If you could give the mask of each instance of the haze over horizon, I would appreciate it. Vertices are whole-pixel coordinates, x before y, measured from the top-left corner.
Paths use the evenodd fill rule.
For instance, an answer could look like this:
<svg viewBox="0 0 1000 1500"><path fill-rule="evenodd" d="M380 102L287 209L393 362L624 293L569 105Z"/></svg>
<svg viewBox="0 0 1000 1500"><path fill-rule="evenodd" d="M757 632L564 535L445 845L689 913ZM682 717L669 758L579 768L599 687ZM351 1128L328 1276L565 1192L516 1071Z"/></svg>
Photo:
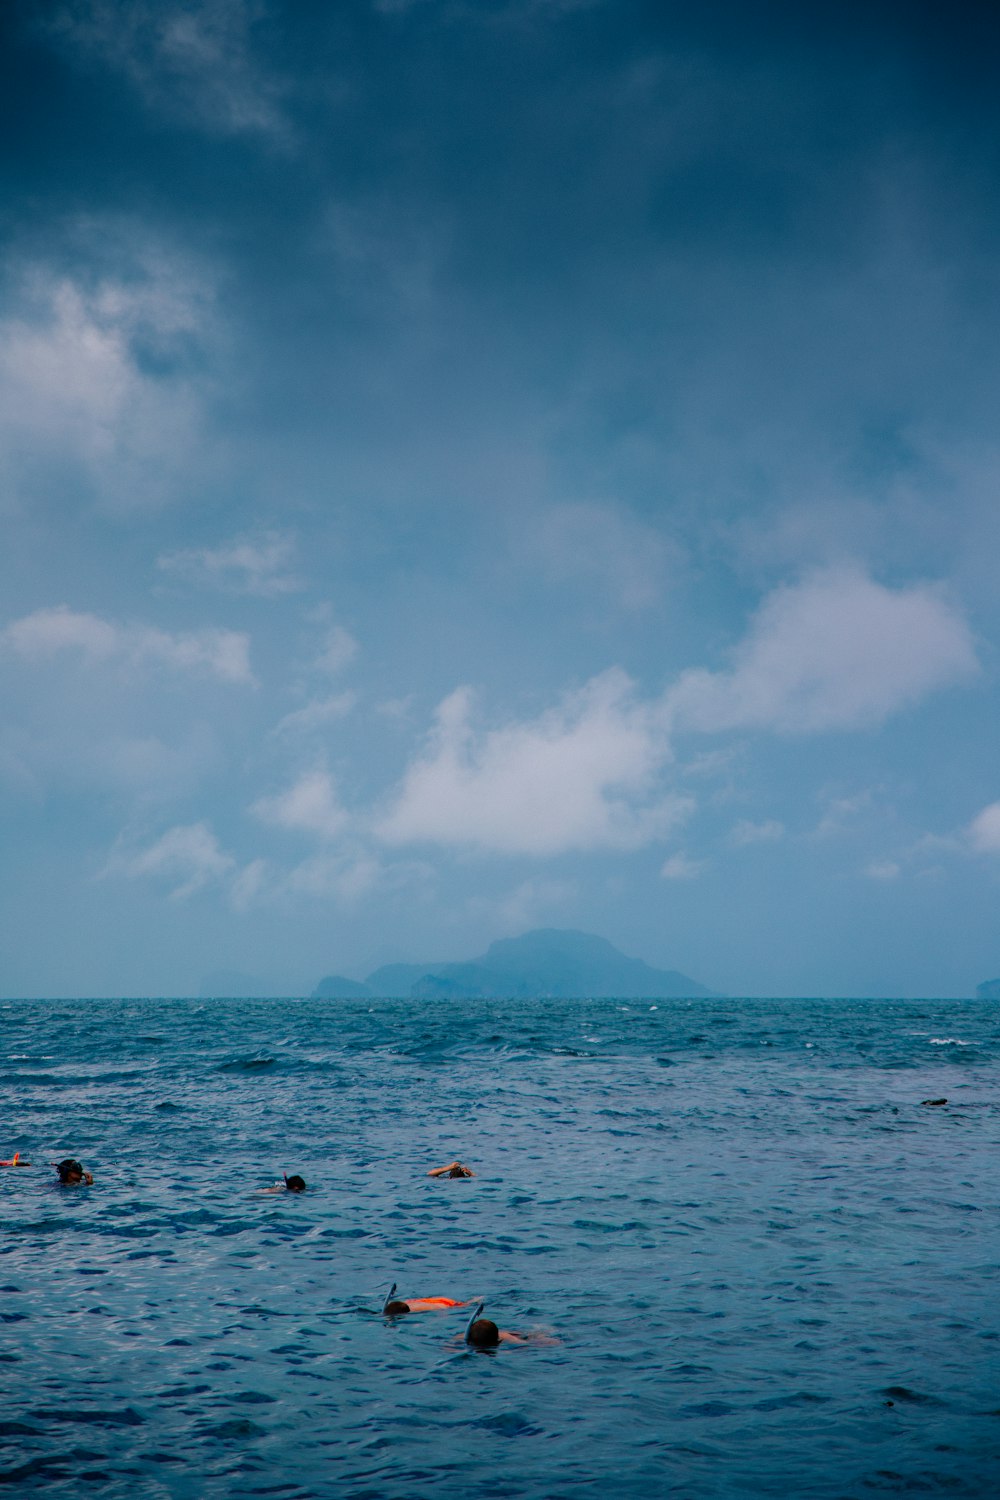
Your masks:
<svg viewBox="0 0 1000 1500"><path fill-rule="evenodd" d="M727 994L959 996L1000 972L1000 761L998 757L1000 293L1000 12L891 5L685 7L639 0L350 0L339 6L263 0L14 0L0 11L3 222L0 320L0 994L14 996L193 994L209 970L247 971L284 993L306 993L331 969L357 977L393 960L472 959L495 939L536 927L579 928Z"/></svg>

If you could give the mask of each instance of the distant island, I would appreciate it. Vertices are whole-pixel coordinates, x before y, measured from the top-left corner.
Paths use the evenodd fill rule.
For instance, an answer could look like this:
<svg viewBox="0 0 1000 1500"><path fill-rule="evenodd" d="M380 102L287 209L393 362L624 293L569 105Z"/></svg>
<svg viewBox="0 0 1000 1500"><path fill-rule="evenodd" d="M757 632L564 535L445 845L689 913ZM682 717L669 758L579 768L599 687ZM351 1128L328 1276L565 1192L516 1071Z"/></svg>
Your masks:
<svg viewBox="0 0 1000 1500"><path fill-rule="evenodd" d="M976 991L976 998L982 1000L1000 1000L1000 978L984 982L978 985Z"/></svg>
<svg viewBox="0 0 1000 1500"><path fill-rule="evenodd" d="M465 962L384 965L368 975L364 983L329 974L313 990L313 999L382 998L702 998L714 993L695 980L675 970L661 970L627 956L602 937L574 930L539 929L515 938L497 940L481 957Z"/></svg>

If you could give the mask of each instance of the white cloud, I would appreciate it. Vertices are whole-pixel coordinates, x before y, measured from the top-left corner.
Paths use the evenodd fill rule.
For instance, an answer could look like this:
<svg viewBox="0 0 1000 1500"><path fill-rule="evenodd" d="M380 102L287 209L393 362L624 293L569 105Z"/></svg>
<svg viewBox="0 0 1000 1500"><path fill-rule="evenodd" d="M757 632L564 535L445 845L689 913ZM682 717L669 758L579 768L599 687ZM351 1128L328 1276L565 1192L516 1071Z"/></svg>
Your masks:
<svg viewBox="0 0 1000 1500"><path fill-rule="evenodd" d="M673 880L688 880L696 878L707 868L707 862L703 861L692 860L682 852L678 852L668 858L661 868L660 873L662 878Z"/></svg>
<svg viewBox="0 0 1000 1500"><path fill-rule="evenodd" d="M785 825L775 820L768 820L758 823L748 820L739 820L732 829L729 837L734 844L741 846L764 842L773 842L782 839L785 833Z"/></svg>
<svg viewBox="0 0 1000 1500"><path fill-rule="evenodd" d="M303 894L322 899L336 899L349 902L368 894L381 879L382 868L378 860L369 854L357 852L349 855L316 855L304 861L289 872L283 882L283 890L294 895Z"/></svg>
<svg viewBox="0 0 1000 1500"><path fill-rule="evenodd" d="M685 776L716 777L729 777L743 754L744 747L731 744L721 748L703 751L695 755L683 765L682 769Z"/></svg>
<svg viewBox="0 0 1000 1500"><path fill-rule="evenodd" d="M185 549L161 555L157 560L157 567L162 571L179 574L196 582L260 597L271 597L299 591L303 585L290 569L295 546L291 538L274 532L266 532L257 537L238 538L217 548Z"/></svg>
<svg viewBox="0 0 1000 1500"><path fill-rule="evenodd" d="M540 925L553 910L565 911L572 903L577 894L576 886L567 881L529 878L499 898L471 897L468 903L468 912L477 919L478 924L488 923L490 930L499 935L517 933Z"/></svg>
<svg viewBox="0 0 1000 1500"><path fill-rule="evenodd" d="M265 12L258 0L157 0L76 0L59 8L47 30L64 44L75 62L92 57L127 78L148 107L195 121L212 132L224 135L254 133L282 143L291 135L281 108L281 85L275 76L263 68L255 56L253 29Z"/></svg>
<svg viewBox="0 0 1000 1500"><path fill-rule="evenodd" d="M330 675L336 675L344 669L357 654L358 644L346 629L340 626L334 626L327 631L320 651L313 664L315 669Z"/></svg>
<svg viewBox="0 0 1000 1500"><path fill-rule="evenodd" d="M994 802L981 810L968 826L967 835L968 842L977 853L1000 853L1000 802Z"/></svg>
<svg viewBox="0 0 1000 1500"><path fill-rule="evenodd" d="M119 654L122 647L121 633L114 625L94 615L72 611L66 604L36 611L9 624L0 635L0 642L17 655L32 661L50 658L63 650L76 650L93 662L105 660Z"/></svg>
<svg viewBox="0 0 1000 1500"><path fill-rule="evenodd" d="M183 793L190 793L201 781L207 768L216 759L216 748L211 735L197 730L182 732L177 743L169 744L155 736L121 736L91 743L88 749L94 773L102 776L115 789L126 788L146 804L158 801L167 802ZM74 745L74 758L79 762L88 752ZM65 782L67 772L63 769L60 779Z"/></svg>
<svg viewBox="0 0 1000 1500"><path fill-rule="evenodd" d="M190 825L179 825L172 828L146 850L129 855L116 851L109 862L106 873L119 873L131 878L148 877L161 877L172 883L179 882L170 893L172 899L183 899L195 893L211 882L221 880L233 870L236 861L220 849L217 839L205 822Z"/></svg>
<svg viewBox="0 0 1000 1500"><path fill-rule="evenodd" d="M923 584L894 590L878 584L855 568L837 568L814 573L796 585L781 587L764 600L736 654L731 672L686 671L666 696L666 706L678 727L707 731L757 727L790 732L804 732L872 726L932 691L972 677L978 666L969 627L935 587Z"/></svg>
<svg viewBox="0 0 1000 1500"><path fill-rule="evenodd" d="M118 659L136 667L155 663L175 670L207 674L232 683L253 683L249 660L249 640L245 633L216 628L174 633L141 624L117 624L63 605L39 610L12 622L0 632L0 646L29 661L49 660L64 651L77 652L91 665Z"/></svg>
<svg viewBox="0 0 1000 1500"><path fill-rule="evenodd" d="M557 582L580 581L595 586L628 608L640 608L656 601L662 594L671 550L660 533L618 506L587 502L558 504L527 523L518 523L518 550L529 547L533 560Z"/></svg>
<svg viewBox="0 0 1000 1500"><path fill-rule="evenodd" d="M471 722L472 703L469 689L457 689L439 707L436 727L424 754L412 762L390 807L377 824L378 837L393 844L425 841L512 854L552 855L571 850L638 847L662 836L690 807L689 800L661 794L655 782L670 752L659 715L636 700L630 678L614 669L599 676L535 720L477 733Z"/></svg>
<svg viewBox="0 0 1000 1500"><path fill-rule="evenodd" d="M413 693L400 697L386 700L376 705L376 712L386 719L400 725L412 722L415 699Z"/></svg>
<svg viewBox="0 0 1000 1500"><path fill-rule="evenodd" d="M369 850L355 842L334 850L324 849L290 866L282 866L271 860L257 858L233 875L229 900L236 911L245 911L260 905L286 907L304 898L347 905L355 903L376 890L407 887L418 889L433 877L428 865L402 861L386 864Z"/></svg>
<svg viewBox="0 0 1000 1500"><path fill-rule="evenodd" d="M261 798L252 805L251 812L263 822L291 831L307 833L323 839L337 838L343 833L349 822L348 815L339 801L333 780L327 772L317 769L303 774L288 790L274 796Z"/></svg>
<svg viewBox="0 0 1000 1500"><path fill-rule="evenodd" d="M866 876L871 879L884 882L895 880L901 872L901 867L897 862L889 860L872 860L865 869Z"/></svg>
<svg viewBox="0 0 1000 1500"><path fill-rule="evenodd" d="M231 905L236 912L243 912L252 907L266 892L270 877L270 866L264 858L256 858L235 874L232 882L230 896Z"/></svg>
<svg viewBox="0 0 1000 1500"><path fill-rule="evenodd" d="M852 796L842 797L829 797L826 802L825 810L815 830L816 837L827 837L841 834L852 820L872 808L875 796L874 789L868 788Z"/></svg>
<svg viewBox="0 0 1000 1500"><path fill-rule="evenodd" d="M270 733L275 736L297 737L312 734L345 717L351 713L356 703L356 695L352 692L345 692L325 698L312 700L303 707L284 716Z"/></svg>
<svg viewBox="0 0 1000 1500"><path fill-rule="evenodd" d="M0 321L0 443L3 453L2 472L14 496L32 495L53 465L68 465L93 488L103 503L130 510L159 501L167 491L180 455L192 450L198 437L201 377L191 367L190 350L212 324L203 278L156 250L133 256L132 276L90 284L54 276L43 267L31 267L24 276L20 311Z"/></svg>

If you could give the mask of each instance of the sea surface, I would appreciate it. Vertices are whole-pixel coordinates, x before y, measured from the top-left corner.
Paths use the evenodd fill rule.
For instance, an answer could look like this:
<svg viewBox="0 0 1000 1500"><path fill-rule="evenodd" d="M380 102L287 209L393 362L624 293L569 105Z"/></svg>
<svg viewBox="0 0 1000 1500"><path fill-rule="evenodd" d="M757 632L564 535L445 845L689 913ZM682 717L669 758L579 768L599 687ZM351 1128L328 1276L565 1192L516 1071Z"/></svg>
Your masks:
<svg viewBox="0 0 1000 1500"><path fill-rule="evenodd" d="M58 1496L187 1497L690 1497L998 1496L1000 1477L1000 1005L973 1001L650 1000L487 1002L89 1000L0 1004L0 1156L29 1156L31 1169L0 1169L0 1491ZM464 1310L385 1319L379 1309L392 1281L402 1296L481 1297L501 1327L552 1332L561 1342L480 1352L464 1347ZM95 1173L93 1188L59 1188L49 1163L72 1153ZM426 1169L458 1156L476 1169L474 1180L431 1180ZM259 1194L285 1171L306 1177L306 1194Z"/></svg>

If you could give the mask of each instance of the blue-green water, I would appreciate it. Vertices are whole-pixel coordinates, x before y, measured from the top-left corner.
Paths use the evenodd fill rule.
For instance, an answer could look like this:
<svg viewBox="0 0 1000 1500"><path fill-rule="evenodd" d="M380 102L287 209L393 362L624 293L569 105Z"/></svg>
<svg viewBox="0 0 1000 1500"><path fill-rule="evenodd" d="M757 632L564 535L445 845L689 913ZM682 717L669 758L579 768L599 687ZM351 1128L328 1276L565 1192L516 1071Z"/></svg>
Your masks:
<svg viewBox="0 0 1000 1500"><path fill-rule="evenodd" d="M456 1003L84 1001L0 1005L1 1156L20 1150L35 1166L0 1172L1 1483L26 1494L193 1497L743 1496L848 1497L892 1493L993 1497L1000 1491L1000 1006L978 1002L650 1001ZM562 1343L481 1353L461 1346L462 1311L385 1320L378 1310L391 1280L404 1296L483 1296L501 1326L556 1329ZM56 1187L48 1163L72 1153L96 1174L93 1189ZM429 1180L425 1170L458 1155L478 1171L474 1181ZM306 1176L306 1195L257 1196L284 1170Z"/></svg>

